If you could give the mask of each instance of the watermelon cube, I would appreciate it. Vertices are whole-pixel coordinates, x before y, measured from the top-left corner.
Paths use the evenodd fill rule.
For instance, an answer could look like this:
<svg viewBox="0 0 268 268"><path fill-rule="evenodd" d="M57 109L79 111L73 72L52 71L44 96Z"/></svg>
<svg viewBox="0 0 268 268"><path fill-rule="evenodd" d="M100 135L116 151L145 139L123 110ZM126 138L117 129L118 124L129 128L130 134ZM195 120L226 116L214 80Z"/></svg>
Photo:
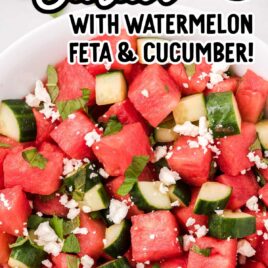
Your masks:
<svg viewBox="0 0 268 268"><path fill-rule="evenodd" d="M80 245L80 251L79 256L81 257L85 255L89 255L91 257L95 259L97 259L101 256L104 247L103 240L105 237L105 232L106 228L103 222L99 220L94 220L92 219L87 215L81 212L80 217L80 227L83 228L87 228L88 232L88 234L84 235L77 235Z"/></svg>
<svg viewBox="0 0 268 268"><path fill-rule="evenodd" d="M62 173L63 165L63 155L56 146L52 145L48 143L44 143L39 149L39 153L48 160L43 170L37 167L32 167L22 156L22 151L31 149L34 147L29 147L25 149L20 149L22 148L15 149L8 154L4 161L4 179L5 187L12 187L18 185L22 187L24 191L31 193L43 195L49 195L55 192L59 188L60 184L60 177Z"/></svg>
<svg viewBox="0 0 268 268"><path fill-rule="evenodd" d="M268 92L268 81L265 81L264 79L257 75L252 71L248 70L242 79L237 90L236 97L242 120L247 122L256 123L258 120L264 108Z"/></svg>
<svg viewBox="0 0 268 268"><path fill-rule="evenodd" d="M11 235L18 236L22 235L25 225L31 213L31 209L29 203L25 194L20 186L16 186L12 188L7 188L0 191L0 232L5 232Z"/></svg>
<svg viewBox="0 0 268 268"><path fill-rule="evenodd" d="M179 173L182 178L186 183L196 186L200 186L209 179L210 168L212 159L212 153L210 149L205 152L201 146L197 148L190 148L188 141L196 141L198 139L186 136L181 136L175 143L172 151L171 156L167 161L170 168L175 171Z"/></svg>
<svg viewBox="0 0 268 268"><path fill-rule="evenodd" d="M205 94L208 94L218 92L222 92L231 91L235 93L237 89L239 81L238 78L234 77L230 77L232 78L229 78L216 84L212 89L207 89L205 90Z"/></svg>
<svg viewBox="0 0 268 268"><path fill-rule="evenodd" d="M268 265L268 253L267 255L268 249L268 240L263 240L258 246L256 250L255 259L263 263L265 266L266 268Z"/></svg>
<svg viewBox="0 0 268 268"><path fill-rule="evenodd" d="M211 248L211 254L207 257L200 254L196 253L192 250L190 250L188 260L188 264L187 268L214 268L218 267L223 268L232 268L236 267L237 242L235 239L225 240L219 240L214 238L208 237L203 237L198 239L197 238L195 245L202 249Z"/></svg>
<svg viewBox="0 0 268 268"><path fill-rule="evenodd" d="M267 207L268 205L268 184L264 184L266 185L259 190L259 195L263 198L261 198L263 202Z"/></svg>
<svg viewBox="0 0 268 268"><path fill-rule="evenodd" d="M131 237L132 253L133 258L136 262L155 261L160 260L164 258L174 257L178 255L182 252L177 238L179 233L178 228L175 217L168 211L159 211L135 216L132 217Z"/></svg>
<svg viewBox="0 0 268 268"><path fill-rule="evenodd" d="M98 131L94 124L87 115L81 112L75 112L73 117L69 117L65 120L56 128L50 134L52 138L65 153L71 158L79 159L88 158L92 159L93 156L91 148L86 145L85 136L88 133L94 130Z"/></svg>
<svg viewBox="0 0 268 268"><path fill-rule="evenodd" d="M135 107L148 122L154 127L158 125L169 115L176 106L180 99L180 93L179 89L163 67L159 65L155 64L147 66L141 74L131 83L128 94L129 99L133 103Z"/></svg>
<svg viewBox="0 0 268 268"><path fill-rule="evenodd" d="M245 264L240 266L242 268L266 268L266 267L263 263L255 261L256 260L247 260Z"/></svg>
<svg viewBox="0 0 268 268"><path fill-rule="evenodd" d="M218 147L221 152L218 159L218 163L221 171L228 175L234 176L239 175L242 170L246 170L252 167L255 163L251 162L247 156L250 151L249 150L250 147L254 142L256 138L256 129L254 124L250 123L243 122L241 126L241 133L237 135L229 136L219 139L220 145L219 143Z"/></svg>
<svg viewBox="0 0 268 268"><path fill-rule="evenodd" d="M138 62L138 63L132 65L131 71L130 73L125 75L126 79L128 84L130 85L139 74L142 73L142 72L146 66L147 65L144 65Z"/></svg>
<svg viewBox="0 0 268 268"><path fill-rule="evenodd" d="M233 210L238 209L245 205L248 199L254 195L257 195L259 187L257 183L256 179L252 172L248 172L247 174L243 175L241 174L236 176L232 176L226 175L224 174L217 177L216 180L217 181L224 184L232 187L232 193L228 203L227 207Z"/></svg>
<svg viewBox="0 0 268 268"><path fill-rule="evenodd" d="M77 258L78 261L78 257L77 256L64 253L61 253L57 256L52 256L52 258L53 268L64 268L69 267L70 264L72 259L75 258Z"/></svg>
<svg viewBox="0 0 268 268"><path fill-rule="evenodd" d="M182 257L171 258L173 259L164 260L164 261L160 263L160 268L176 268L180 267L183 268L187 268L187 257L185 256L180 256Z"/></svg>
<svg viewBox="0 0 268 268"><path fill-rule="evenodd" d="M16 238L14 236L8 235L10 234L0 232L0 265L3 265L7 263L8 261L11 250L8 246L14 242L15 242Z"/></svg>
<svg viewBox="0 0 268 268"><path fill-rule="evenodd" d="M121 131L115 134L108 136L103 137L99 142L94 143L92 147L94 153L100 162L103 164L106 171L110 176L118 176L123 175L126 170L131 163L134 156L150 156L152 152L150 147L149 140L141 124L139 123L135 123L133 124L129 124L124 126Z"/></svg>
<svg viewBox="0 0 268 268"><path fill-rule="evenodd" d="M56 101L63 101L70 100L78 98L82 96L82 89L86 88L90 90L90 95L89 104L95 104L95 78L88 72L86 68L78 64L70 65L66 59L57 66L59 94Z"/></svg>

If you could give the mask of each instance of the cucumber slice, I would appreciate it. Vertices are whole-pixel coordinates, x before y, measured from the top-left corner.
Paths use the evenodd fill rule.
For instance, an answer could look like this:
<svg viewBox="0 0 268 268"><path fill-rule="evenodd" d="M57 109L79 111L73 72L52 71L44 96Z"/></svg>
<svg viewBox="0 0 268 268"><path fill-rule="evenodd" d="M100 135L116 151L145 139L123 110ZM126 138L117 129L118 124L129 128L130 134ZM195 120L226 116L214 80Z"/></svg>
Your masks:
<svg viewBox="0 0 268 268"><path fill-rule="evenodd" d="M163 193L159 191L161 183L158 181L155 182L137 182L133 188L131 192L132 200L139 208L147 212L149 212L153 210L167 210L171 209L171 203L169 198L168 193Z"/></svg>
<svg viewBox="0 0 268 268"><path fill-rule="evenodd" d="M106 105L116 103L124 100L127 96L127 84L124 76L122 72L120 71L113 71L115 72L110 72L102 74L96 76L96 85L95 89L96 93L96 101L97 105Z"/></svg>
<svg viewBox="0 0 268 268"><path fill-rule="evenodd" d="M102 183L99 183L93 187L84 194L84 196L83 201L79 202L79 206L81 207L86 206L90 208L92 212L93 211L97 211L102 210L108 208L109 204L109 197Z"/></svg>
<svg viewBox="0 0 268 268"><path fill-rule="evenodd" d="M227 210L221 215L214 214L209 217L209 234L213 237L221 239L227 239L228 237L233 238L242 238L246 236L250 235L256 232L256 218L249 214L241 212L234 212Z"/></svg>
<svg viewBox="0 0 268 268"><path fill-rule="evenodd" d="M131 268L131 267L128 262L124 257L120 258L119 258L108 262L97 267L100 268Z"/></svg>
<svg viewBox="0 0 268 268"><path fill-rule="evenodd" d="M114 258L116 258L119 256L121 256L127 251L130 244L130 225L128 221L124 220L119 224L115 224L106 229L105 237L106 241L106 244L104 250L106 254Z"/></svg>
<svg viewBox="0 0 268 268"><path fill-rule="evenodd" d="M170 116L162 122L159 126L155 128L154 135L156 142L164 143L169 142L171 142L176 140L178 136L178 134L173 131L175 124L173 116Z"/></svg>
<svg viewBox="0 0 268 268"><path fill-rule="evenodd" d="M0 134L4 135L13 139L17 141L22 142L35 141L37 133L36 121L33 113L31 108L26 104L24 100L2 100L0 107Z"/></svg>
<svg viewBox="0 0 268 268"><path fill-rule="evenodd" d="M194 213L207 215L215 213L215 210L220 210L224 209L228 202L232 192L232 187L216 182L207 182L202 185L202 186L199 192L198 196L196 200L194 209Z"/></svg>
<svg viewBox="0 0 268 268"><path fill-rule="evenodd" d="M16 247L12 249L8 263L8 265L12 268L39 268L42 266L41 262L47 257L47 253L45 252L41 249L32 245L30 241L26 241L23 245Z"/></svg>
<svg viewBox="0 0 268 268"><path fill-rule="evenodd" d="M200 117L205 116L205 118L207 114L205 100L204 96L201 92L200 94L196 94L184 97L181 99L176 107L173 111L173 115L176 123L178 124L182 124L188 121L194 122L199 120Z"/></svg>
<svg viewBox="0 0 268 268"><path fill-rule="evenodd" d="M268 150L268 120L263 120L256 124L256 128L260 143L261 143L262 147L266 150Z"/></svg>
<svg viewBox="0 0 268 268"><path fill-rule="evenodd" d="M186 184L180 181L177 181L176 184L169 187L169 196L172 202L179 201L179 204L184 207L189 206L189 204L191 200L191 192L190 187Z"/></svg>
<svg viewBox="0 0 268 268"><path fill-rule="evenodd" d="M241 117L238 108L236 100L232 92L220 92L214 93L209 94L206 98L206 104L208 116L209 123L209 127L213 132L213 136L217 138L227 136L239 134L241 130Z"/></svg>
<svg viewBox="0 0 268 268"><path fill-rule="evenodd" d="M149 42L156 43L154 42L159 42L163 43L169 41L164 39L158 38L138 38L137 41L137 53L139 58L139 62L142 64L146 64L146 62L144 60L143 52L144 44ZM151 48L148 54L150 55L148 56L153 56L157 54L157 53L156 49Z"/></svg>

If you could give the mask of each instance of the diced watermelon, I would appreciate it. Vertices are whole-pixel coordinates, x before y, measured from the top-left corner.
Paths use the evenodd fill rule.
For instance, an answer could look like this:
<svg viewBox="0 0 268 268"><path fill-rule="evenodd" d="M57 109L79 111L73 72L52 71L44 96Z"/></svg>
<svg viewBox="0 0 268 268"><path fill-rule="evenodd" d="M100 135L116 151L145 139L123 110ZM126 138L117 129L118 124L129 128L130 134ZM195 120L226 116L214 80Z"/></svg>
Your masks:
<svg viewBox="0 0 268 268"><path fill-rule="evenodd" d="M67 60L62 61L57 67L58 79L59 93L57 101L64 101L78 98L82 96L82 89L86 88L90 90L90 95L89 104L95 103L95 78L88 72L86 68L81 65L77 64L72 65L68 64Z"/></svg>
<svg viewBox="0 0 268 268"><path fill-rule="evenodd" d="M13 243L16 239L15 237L5 233L0 232L0 265L6 264L8 261L11 250L9 247L9 245Z"/></svg>
<svg viewBox="0 0 268 268"><path fill-rule="evenodd" d="M267 255L268 249L268 240L263 240L262 242L258 244L258 246L256 250L255 259L261 262L265 265L268 266L268 253Z"/></svg>
<svg viewBox="0 0 268 268"><path fill-rule="evenodd" d="M253 172L248 172L247 174L243 175L242 174L235 176L231 176L223 174L216 178L217 181L224 184L232 187L232 193L228 203L227 207L233 210L238 209L246 204L247 200L254 195L257 195L259 187L255 177L252 173Z"/></svg>
<svg viewBox="0 0 268 268"><path fill-rule="evenodd" d="M92 150L86 145L85 136L88 133L94 130L98 132L98 130L88 116L81 112L74 113L74 118L68 118L65 120L56 128L51 132L51 136L53 139L59 146L69 157L77 159L89 158L92 159L93 157Z"/></svg>
<svg viewBox="0 0 268 268"><path fill-rule="evenodd" d="M35 210L40 212L46 215L51 215L51 216L55 215L61 217L65 217L68 213L68 209L65 207L59 202L60 198L59 196L46 197L46 196L37 196L34 198L33 205Z"/></svg>
<svg viewBox="0 0 268 268"><path fill-rule="evenodd" d="M118 120L123 124L129 124L139 122L141 123L145 131L148 133L149 128L146 123L144 119L142 117L137 111L132 104L128 99L121 102L113 104L104 115L103 115L97 120L100 122L104 122L104 123L108 122L110 117L113 116L117 116Z"/></svg>
<svg viewBox="0 0 268 268"><path fill-rule="evenodd" d="M110 176L118 176L123 175L126 170L131 163L134 156L151 156L151 150L149 140L140 123L131 124L125 125L121 131L113 135L103 137L99 142L94 143L92 147L94 153L98 159L104 166L105 170L107 171Z"/></svg>
<svg viewBox="0 0 268 268"><path fill-rule="evenodd" d="M7 188L0 191L0 232L5 232L12 235L18 236L22 235L25 224L27 222L28 218L31 213L31 209L28 201L25 194L20 186L16 186L12 188Z"/></svg>
<svg viewBox="0 0 268 268"><path fill-rule="evenodd" d="M134 260L138 262L153 261L162 260L160 259L164 258L174 257L181 254L181 249L177 239L179 233L177 224L174 216L168 211L159 211L135 216L132 217L131 237L132 255ZM156 239L151 239L149 235L154 235Z"/></svg>
<svg viewBox="0 0 268 268"><path fill-rule="evenodd" d="M147 65L144 65L138 62L139 63L137 63L133 65L132 66L131 72L130 73L126 75L126 79L129 86L139 74L142 73L142 72L146 66Z"/></svg>
<svg viewBox="0 0 268 268"><path fill-rule="evenodd" d="M184 230L188 232L190 231L195 232L196 230L194 227L195 224L199 224L201 226L205 225L206 227L208 224L208 217L204 215L199 215L194 213L193 211L196 199L199 192L199 188L196 188L192 190L192 196L191 201L188 207L179 207L174 209L173 212L173 213L177 219L180 225ZM195 221L195 223L194 224L190 226L186 226L186 223L189 218L193 218Z"/></svg>
<svg viewBox="0 0 268 268"><path fill-rule="evenodd" d="M205 94L208 94L218 92L222 92L231 91L235 93L238 86L238 82L239 82L238 78L234 77L230 77L232 78L229 78L216 84L212 89L207 89L205 90Z"/></svg>
<svg viewBox="0 0 268 268"><path fill-rule="evenodd" d="M185 68L183 64L174 64L169 66L168 72L169 74L173 79L181 90L183 95L187 95L194 94L202 92L206 89L207 84L209 81L209 77L207 76L203 77L204 75L209 73L211 68L211 65L207 64L204 59L201 64L196 64L195 67L195 73L190 79L187 75Z"/></svg>
<svg viewBox="0 0 268 268"><path fill-rule="evenodd" d="M27 148L23 150L19 148L14 150L8 154L4 161L4 179L5 187L12 187L18 185L22 187L24 191L31 193L43 195L49 195L55 192L59 188L60 184L60 177L62 173L63 165L63 154L59 151L57 147L48 143L44 143L39 149L39 153L43 155L47 160L45 168L41 169L36 167L32 167L22 156L22 152L25 150L32 149L32 147Z"/></svg>
<svg viewBox="0 0 268 268"><path fill-rule="evenodd" d="M223 268L232 268L236 267L236 262L237 242L235 239L225 240L218 240L214 238L208 237L204 237L197 239L195 244L200 248L204 249L205 248L211 248L211 254L207 257L200 254L196 253L192 250L190 250L187 268L214 268L218 267Z"/></svg>
<svg viewBox="0 0 268 268"><path fill-rule="evenodd" d="M80 227L83 228L87 228L88 230L88 234L84 235L77 235L80 245L80 250L81 248L79 255L81 257L85 255L89 255L91 257L95 259L97 259L101 256L104 247L103 240L105 237L105 232L106 228L102 221L98 220L94 220L92 219L87 215L81 212L80 217Z"/></svg>
<svg viewBox="0 0 268 268"><path fill-rule="evenodd" d="M256 260L247 260L246 264L239 266L241 268L266 268L266 267L263 263L255 261Z"/></svg>
<svg viewBox="0 0 268 268"><path fill-rule="evenodd" d="M54 125L52 124L51 120L46 119L43 114L42 114L38 111L35 109L33 109L33 112L35 117L37 128L36 144L39 144L45 141L50 138L50 132L54 129Z"/></svg>
<svg viewBox="0 0 268 268"><path fill-rule="evenodd" d="M268 90L268 81L265 81L264 79L257 75L252 71L248 70L245 75L244 75L240 84L237 91L236 96L237 101L241 116L244 121L255 123L257 122L264 108L267 96Z"/></svg>
<svg viewBox="0 0 268 268"><path fill-rule="evenodd" d="M151 125L155 127L165 119L172 111L176 106L180 99L180 93L179 89L174 82L170 77L165 69L159 65L154 64L146 67L142 73L138 76L136 78L130 86L128 94L129 99L133 103L135 107L141 114Z"/></svg>
<svg viewBox="0 0 268 268"><path fill-rule="evenodd" d="M266 181L268 181L268 169L261 169L259 170L261 174Z"/></svg>
<svg viewBox="0 0 268 268"><path fill-rule="evenodd" d="M197 148L190 148L188 141L197 141L197 139L192 137L182 136L174 144L171 156L168 160L168 164L171 169L178 172L181 176L184 181L192 185L196 186L200 186L208 180L209 176L210 168L211 164L212 156L211 150L209 148L205 153L201 146Z"/></svg>
<svg viewBox="0 0 268 268"><path fill-rule="evenodd" d="M117 47L117 43L123 40L129 41L131 47L135 52L136 50L136 41L137 37L135 36L129 36L124 28L123 30L122 28L120 36L107 36L109 35L98 36L92 39L94 41L107 41L110 43L114 58L114 61L110 68L113 70L123 70L125 75L131 74L130 73L132 68L132 64L120 64L116 59ZM106 69L104 64L91 64L91 63L86 67L88 71L90 74L95 75L107 72L107 69Z"/></svg>
<svg viewBox="0 0 268 268"><path fill-rule="evenodd" d="M259 195L263 198L261 198L263 203L267 206L268 206L268 184L267 184L259 190Z"/></svg>
<svg viewBox="0 0 268 268"><path fill-rule="evenodd" d="M218 159L218 163L221 170L223 173L233 176L239 175L242 170L246 170L252 167L255 163L250 162L247 156L248 155L250 146L253 144L256 138L256 129L254 124L243 122L241 128L241 134L230 136L223 138L219 139L220 143L218 147L221 152Z"/></svg>
<svg viewBox="0 0 268 268"><path fill-rule="evenodd" d="M180 256L182 257L177 257L173 259L166 260L160 263L160 268L176 268L180 267L183 268L187 268L187 257L185 256Z"/></svg>
<svg viewBox="0 0 268 268"><path fill-rule="evenodd" d="M68 261L68 257L73 258L78 258L74 255L69 254L61 253L57 256L53 256L52 254L52 258L53 268L69 268Z"/></svg>

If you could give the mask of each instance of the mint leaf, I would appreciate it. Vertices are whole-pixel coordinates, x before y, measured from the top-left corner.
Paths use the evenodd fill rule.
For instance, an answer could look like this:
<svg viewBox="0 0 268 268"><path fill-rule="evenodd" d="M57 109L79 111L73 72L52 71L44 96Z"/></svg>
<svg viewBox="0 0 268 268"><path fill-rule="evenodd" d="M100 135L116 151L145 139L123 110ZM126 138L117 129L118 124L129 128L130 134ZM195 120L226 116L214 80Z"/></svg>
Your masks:
<svg viewBox="0 0 268 268"><path fill-rule="evenodd" d="M90 95L90 90L88 89L82 89L82 97L80 97L76 99L64 101L60 101L56 102L56 105L60 114L62 118L62 119L66 119L70 114L74 113L74 112L82 109L86 111L86 106L88 102Z"/></svg>
<svg viewBox="0 0 268 268"><path fill-rule="evenodd" d="M81 218L77 217L72 220L70 220L64 221L63 226L63 232L64 236L71 234L73 230L80 226L80 219Z"/></svg>
<svg viewBox="0 0 268 268"><path fill-rule="evenodd" d="M49 220L48 218L44 218L40 217L37 215L31 215L28 220L27 224L27 228L30 229L37 229L40 224Z"/></svg>
<svg viewBox="0 0 268 268"><path fill-rule="evenodd" d="M79 253L80 251L80 245L78 240L74 234L70 234L64 242L64 244L62 250L62 251L66 253Z"/></svg>
<svg viewBox="0 0 268 268"><path fill-rule="evenodd" d="M191 64L184 64L185 70L188 77L188 78L193 76L194 75L196 71L195 64L193 63Z"/></svg>
<svg viewBox="0 0 268 268"><path fill-rule="evenodd" d="M149 160L149 157L147 156L134 156L131 164L128 168L125 173L125 179L123 183L120 187L117 192L119 195L124 196L130 192L134 185L137 181L138 178L147 164Z"/></svg>
<svg viewBox="0 0 268 268"><path fill-rule="evenodd" d="M48 65L47 70L47 84L46 84L48 91L49 94L52 102L53 103L55 102L57 98L59 93L59 89L57 83L58 85L58 77L57 72L54 66L50 65Z"/></svg>
<svg viewBox="0 0 268 268"><path fill-rule="evenodd" d="M191 249L192 251L200 255L202 255L206 257L209 257L211 253L211 248L200 248L199 246L195 245L193 245Z"/></svg>
<svg viewBox="0 0 268 268"><path fill-rule="evenodd" d="M67 268L79 268L80 262L79 258L78 258L74 256L68 255L66 256L67 260Z"/></svg>
<svg viewBox="0 0 268 268"><path fill-rule="evenodd" d="M254 142L249 148L249 149L251 152L257 150L261 150L261 145L259 139L257 138Z"/></svg>
<svg viewBox="0 0 268 268"><path fill-rule="evenodd" d="M9 244L9 248L13 248L21 246L24 244L28 241L28 238L22 237L18 237L15 243L14 243L10 245Z"/></svg>
<svg viewBox="0 0 268 268"><path fill-rule="evenodd" d="M54 230L57 235L60 239L63 239L64 234L63 225L64 221L63 219L56 216L53 216L53 217L50 221L49 223L50 225Z"/></svg>
<svg viewBox="0 0 268 268"><path fill-rule="evenodd" d="M0 143L0 148L9 148L12 146L10 144L2 143Z"/></svg>
<svg viewBox="0 0 268 268"><path fill-rule="evenodd" d="M121 123L119 121L116 116L111 116L109 119L109 120L105 129L104 136L106 136L118 133L120 130L121 132L122 127L123 127Z"/></svg>
<svg viewBox="0 0 268 268"><path fill-rule="evenodd" d="M37 149L35 148L31 149L29 149L22 152L22 155L23 159L29 163L31 167L36 167L40 169L45 169L47 161L48 161L42 154L38 153Z"/></svg>

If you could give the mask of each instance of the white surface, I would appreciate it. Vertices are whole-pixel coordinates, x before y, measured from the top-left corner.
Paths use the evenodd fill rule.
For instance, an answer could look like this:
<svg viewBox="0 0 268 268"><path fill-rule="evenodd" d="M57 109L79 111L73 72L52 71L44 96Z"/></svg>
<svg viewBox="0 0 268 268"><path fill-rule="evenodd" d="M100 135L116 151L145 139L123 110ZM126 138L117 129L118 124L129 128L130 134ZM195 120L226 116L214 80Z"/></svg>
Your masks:
<svg viewBox="0 0 268 268"><path fill-rule="evenodd" d="M33 6L31 0L7 0L9 1L0 0L0 34L1 38L0 47L0 53L17 39L38 26L39 26L48 21L53 20L50 16L39 13ZM235 12L254 12L256 19L256 36L268 43L268 36L267 32L268 26L268 0L246 0L242 2L234 2L227 0L177 0L176 6L182 5L206 11L210 11L226 13ZM67 11L80 9L86 7L82 5L68 5ZM143 6L139 6L140 10L142 10ZM132 7L128 5L128 7Z"/></svg>

